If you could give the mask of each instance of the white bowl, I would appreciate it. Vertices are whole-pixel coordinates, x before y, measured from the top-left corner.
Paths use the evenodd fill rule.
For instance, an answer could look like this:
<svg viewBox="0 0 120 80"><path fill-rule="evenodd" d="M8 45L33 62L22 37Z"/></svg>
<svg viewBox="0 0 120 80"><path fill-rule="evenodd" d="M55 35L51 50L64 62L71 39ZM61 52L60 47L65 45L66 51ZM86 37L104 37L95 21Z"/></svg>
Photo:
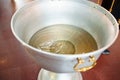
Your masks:
<svg viewBox="0 0 120 80"><path fill-rule="evenodd" d="M38 1L34 1L24 6L16 11L12 18L11 23L11 28L14 35L20 43L24 44L23 45L27 50L30 55L39 63L41 67L54 72L61 73L71 72L78 71L85 71L92 68L96 64L96 60L100 57L101 53L109 47L114 43L118 35L119 30L118 28L118 24L114 17L111 15L112 14L97 4L90 2L86 0L40 0ZM66 54L52 54L48 52L43 51L35 48L29 45L28 44L29 41L33 34L40 29L50 25L54 25L55 24L67 24L77 26L85 30L91 34L93 36L97 43L99 49L92 52L91 52L84 54L64 55ZM82 63L78 62L81 58L83 62ZM92 60L90 62L90 59L94 59Z"/></svg>

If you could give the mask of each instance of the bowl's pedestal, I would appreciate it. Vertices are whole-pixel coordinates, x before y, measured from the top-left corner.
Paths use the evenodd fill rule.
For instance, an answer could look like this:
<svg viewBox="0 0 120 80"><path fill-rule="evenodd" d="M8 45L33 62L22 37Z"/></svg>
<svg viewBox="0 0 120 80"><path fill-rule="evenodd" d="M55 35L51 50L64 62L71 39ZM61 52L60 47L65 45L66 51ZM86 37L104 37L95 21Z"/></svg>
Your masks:
<svg viewBox="0 0 120 80"><path fill-rule="evenodd" d="M38 75L38 79L36 80L83 80L82 77L81 73L80 72L70 73L56 73L45 70L46 69L41 69Z"/></svg>

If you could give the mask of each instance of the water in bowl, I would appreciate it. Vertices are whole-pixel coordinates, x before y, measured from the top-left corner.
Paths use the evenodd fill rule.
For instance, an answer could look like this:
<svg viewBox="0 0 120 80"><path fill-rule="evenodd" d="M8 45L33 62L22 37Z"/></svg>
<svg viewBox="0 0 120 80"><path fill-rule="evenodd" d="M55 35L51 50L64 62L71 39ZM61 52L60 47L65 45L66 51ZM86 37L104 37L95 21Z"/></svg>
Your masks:
<svg viewBox="0 0 120 80"><path fill-rule="evenodd" d="M97 44L95 40L92 36L92 35L88 33L88 32L83 29L82 28L71 25L63 24L55 24L57 25L53 25L47 26L39 30L33 35L29 41L29 45L30 45L38 49L49 52L57 54L81 54L91 52L98 49Z"/></svg>

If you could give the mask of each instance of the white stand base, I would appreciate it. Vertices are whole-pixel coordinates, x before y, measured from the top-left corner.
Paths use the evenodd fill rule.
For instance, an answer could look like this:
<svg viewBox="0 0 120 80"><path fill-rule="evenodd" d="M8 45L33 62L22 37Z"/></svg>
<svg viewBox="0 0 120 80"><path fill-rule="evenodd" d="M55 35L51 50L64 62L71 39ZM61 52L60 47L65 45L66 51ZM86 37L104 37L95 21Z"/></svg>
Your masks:
<svg viewBox="0 0 120 80"><path fill-rule="evenodd" d="M36 80L83 80L82 77L81 73L80 72L72 73L56 73L48 71L44 69L41 69L38 75L38 79Z"/></svg>

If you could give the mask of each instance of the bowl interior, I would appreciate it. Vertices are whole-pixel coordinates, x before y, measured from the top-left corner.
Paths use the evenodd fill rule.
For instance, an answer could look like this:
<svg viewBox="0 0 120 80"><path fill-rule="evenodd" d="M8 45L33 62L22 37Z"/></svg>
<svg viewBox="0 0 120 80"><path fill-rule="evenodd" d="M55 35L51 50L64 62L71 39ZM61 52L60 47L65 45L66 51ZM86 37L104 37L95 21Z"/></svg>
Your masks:
<svg viewBox="0 0 120 80"><path fill-rule="evenodd" d="M34 34L41 29L52 26L53 25L62 25L62 27L60 26L54 27L49 30L43 31L42 35L43 39L42 41L53 40L66 40L71 41L75 44L79 43L79 39L81 40L81 34L83 38L85 36L85 38L80 41L80 43L85 43L84 45L88 44L86 42L88 39L88 43L92 43L92 39L90 39L88 35L87 37L86 34L87 33L89 33L94 39L96 43L96 44L90 44L95 46L92 47L94 47L97 45L98 49L102 48L112 42L115 37L117 28L113 26L117 26L116 25L112 23L115 23L111 17L109 18L107 17L111 16L110 13L101 8L99 8L99 6L90 2L87 2L87 4L84 4L84 1L78 3L78 2L73 1L69 1L65 0L67 1L41 1L31 3L18 10L14 16L12 23L13 25L13 29L16 35L24 42L28 44L29 42L29 41L33 35ZM67 25L73 25L72 26L76 27L76 29L74 29ZM79 33L75 32L80 29L84 30L83 31L78 31L81 33ZM68 26L66 28L65 25L66 25ZM105 14L102 12L106 12ZM97 8L95 7L98 6ZM108 16L105 15L110 15ZM72 34L72 38L71 36ZM93 6L90 6L91 5ZM52 31L54 32L51 32Z"/></svg>

